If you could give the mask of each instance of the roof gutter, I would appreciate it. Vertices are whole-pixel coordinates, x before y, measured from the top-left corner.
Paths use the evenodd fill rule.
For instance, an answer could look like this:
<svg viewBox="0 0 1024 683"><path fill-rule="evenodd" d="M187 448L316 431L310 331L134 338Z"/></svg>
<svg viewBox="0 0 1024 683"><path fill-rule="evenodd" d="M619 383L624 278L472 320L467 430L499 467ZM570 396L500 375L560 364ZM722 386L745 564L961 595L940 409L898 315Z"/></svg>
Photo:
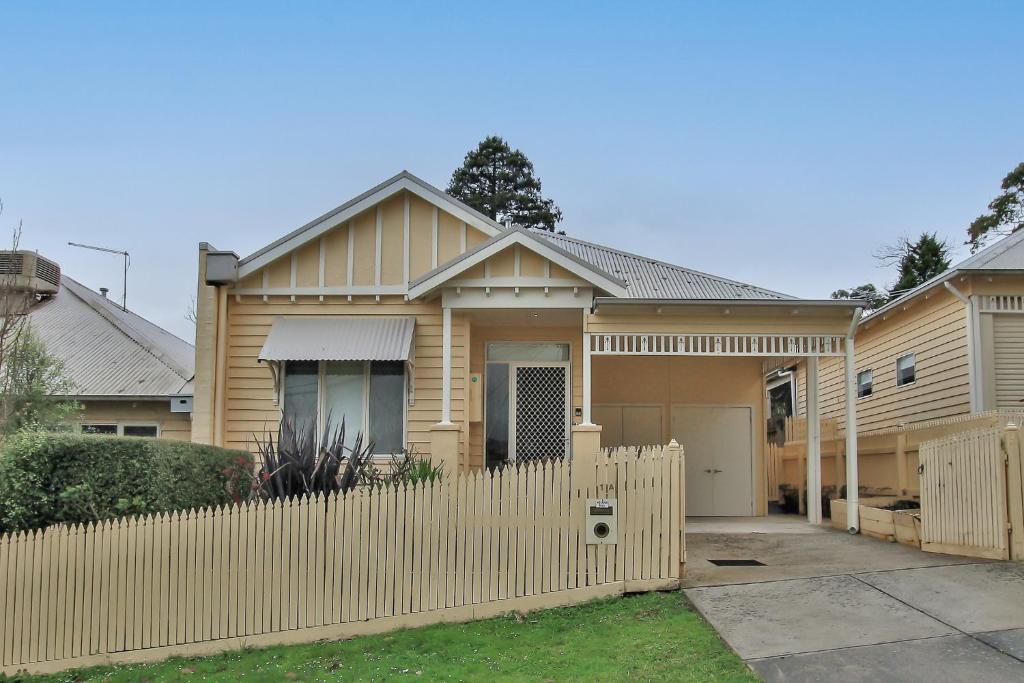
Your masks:
<svg viewBox="0 0 1024 683"><path fill-rule="evenodd" d="M805 299L675 299L635 298L595 297L594 308L595 312L602 304L652 305L667 306L739 306L762 307L811 307L847 309L852 308L862 310L865 305L863 300Z"/></svg>

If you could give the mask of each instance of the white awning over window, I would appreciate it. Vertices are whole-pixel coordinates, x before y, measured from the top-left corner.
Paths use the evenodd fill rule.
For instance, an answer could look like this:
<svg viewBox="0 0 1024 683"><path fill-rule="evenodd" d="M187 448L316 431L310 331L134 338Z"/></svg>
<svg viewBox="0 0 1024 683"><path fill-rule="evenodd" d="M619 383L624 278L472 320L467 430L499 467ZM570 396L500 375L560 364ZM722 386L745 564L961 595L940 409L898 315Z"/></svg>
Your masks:
<svg viewBox="0 0 1024 683"><path fill-rule="evenodd" d="M260 361L345 360L410 361L415 317L357 317L339 316L327 318L276 317L258 357Z"/></svg>

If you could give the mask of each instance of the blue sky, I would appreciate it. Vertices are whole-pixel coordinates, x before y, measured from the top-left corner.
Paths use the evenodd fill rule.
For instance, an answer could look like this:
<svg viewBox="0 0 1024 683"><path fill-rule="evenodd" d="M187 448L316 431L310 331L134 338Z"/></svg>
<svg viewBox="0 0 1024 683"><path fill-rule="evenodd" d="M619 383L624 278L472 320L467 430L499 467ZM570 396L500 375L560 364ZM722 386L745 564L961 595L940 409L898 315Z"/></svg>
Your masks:
<svg viewBox="0 0 1024 683"><path fill-rule="evenodd" d="M184 315L194 290L198 241L247 254L404 168L442 187L465 153L487 134L500 134L532 158L547 194L562 207L568 234L797 295L814 297L869 280L891 283L892 274L877 268L871 252L902 234L936 231L960 247L967 225L997 192L1001 177L1024 158L1020 121L1024 92L1019 86L1022 3L615 3L338 3L273 5L256 3L1 3L0 10L0 191L3 232L24 221L23 245L59 260L65 272L90 286L121 290L118 258L66 247L69 239L130 250L129 306L184 337L194 334Z"/></svg>

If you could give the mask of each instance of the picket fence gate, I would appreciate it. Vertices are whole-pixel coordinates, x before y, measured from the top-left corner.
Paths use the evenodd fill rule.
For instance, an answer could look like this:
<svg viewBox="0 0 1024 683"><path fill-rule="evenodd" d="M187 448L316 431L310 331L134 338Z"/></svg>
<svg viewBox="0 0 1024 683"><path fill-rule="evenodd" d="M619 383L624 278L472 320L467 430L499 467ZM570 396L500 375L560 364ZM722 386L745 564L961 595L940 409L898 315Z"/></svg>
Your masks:
<svg viewBox="0 0 1024 683"><path fill-rule="evenodd" d="M343 495L247 504L78 525L0 536L0 671L48 672L92 664L147 661L174 655L198 655L234 648L345 637L443 621L461 621L520 610L557 606L624 592L677 587L684 555L684 474L682 450L676 444L643 452L620 450L575 459L470 473L405 488L361 489ZM619 536L617 545L587 545L584 524L587 498L617 498Z"/></svg>
<svg viewBox="0 0 1024 683"><path fill-rule="evenodd" d="M923 442L920 446L921 546L923 550L993 559L1024 559L1024 478L1021 466L1021 446L1018 427L1012 423L1003 428L976 429L940 439Z"/></svg>

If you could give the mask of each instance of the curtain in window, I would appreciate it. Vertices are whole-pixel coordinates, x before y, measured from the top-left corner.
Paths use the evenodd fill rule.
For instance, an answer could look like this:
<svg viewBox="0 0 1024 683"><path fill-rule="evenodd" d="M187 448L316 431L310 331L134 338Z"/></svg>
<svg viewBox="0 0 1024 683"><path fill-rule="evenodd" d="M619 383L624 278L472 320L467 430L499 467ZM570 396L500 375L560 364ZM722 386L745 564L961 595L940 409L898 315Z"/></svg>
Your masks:
<svg viewBox="0 0 1024 683"><path fill-rule="evenodd" d="M317 417L318 371L318 361L288 361L286 367L284 394L284 410L285 416L294 419L297 427L308 426L310 420L315 421Z"/></svg>
<svg viewBox="0 0 1024 683"><path fill-rule="evenodd" d="M325 425L329 422L333 429L339 427L344 419L346 432L344 445L349 449L354 446L357 437L364 429L365 365L363 361L329 361L325 363L323 420Z"/></svg>

